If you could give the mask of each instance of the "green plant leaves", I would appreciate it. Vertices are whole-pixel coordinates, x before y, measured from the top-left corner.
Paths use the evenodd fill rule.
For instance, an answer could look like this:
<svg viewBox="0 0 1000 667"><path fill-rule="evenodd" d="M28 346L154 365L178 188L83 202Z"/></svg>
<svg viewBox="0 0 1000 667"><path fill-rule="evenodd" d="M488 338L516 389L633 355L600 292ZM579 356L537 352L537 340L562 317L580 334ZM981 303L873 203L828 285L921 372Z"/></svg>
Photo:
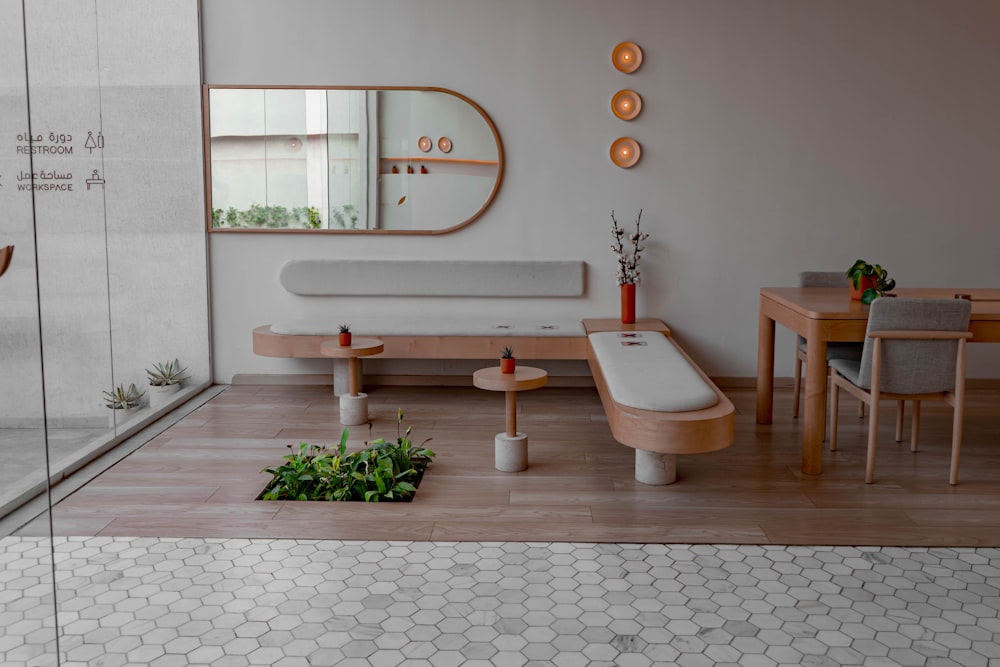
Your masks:
<svg viewBox="0 0 1000 667"><path fill-rule="evenodd" d="M861 296L862 303L869 304L877 298L896 288L896 280L888 278L887 270L877 264L871 264L862 259L858 259L844 274L852 280L855 289L859 289L863 277L872 277L875 281L875 286L866 289Z"/></svg>
<svg viewBox="0 0 1000 667"><path fill-rule="evenodd" d="M303 442L299 444L298 452L283 456L283 465L263 469L273 477L260 497L264 500L316 500L337 501L360 500L367 502L411 500L417 487L408 480L417 480L435 454L424 447L414 451L409 437L412 426L392 444L381 438L373 441L363 450L347 453L348 430L344 429L337 447L339 454L334 455L324 447ZM404 414L399 409L397 428Z"/></svg>

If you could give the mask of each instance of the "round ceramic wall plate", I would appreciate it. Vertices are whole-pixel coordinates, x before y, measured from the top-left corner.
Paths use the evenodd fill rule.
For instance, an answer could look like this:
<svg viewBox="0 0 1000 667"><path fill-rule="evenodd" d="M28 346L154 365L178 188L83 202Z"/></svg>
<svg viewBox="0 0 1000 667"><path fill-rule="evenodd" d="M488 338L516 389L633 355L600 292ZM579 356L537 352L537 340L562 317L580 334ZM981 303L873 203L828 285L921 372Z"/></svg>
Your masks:
<svg viewBox="0 0 1000 667"><path fill-rule="evenodd" d="M615 140L612 144L610 150L610 155L613 163L622 168L629 168L635 165L639 160L641 153L641 148L639 144L635 139L628 137L622 137Z"/></svg>
<svg viewBox="0 0 1000 667"><path fill-rule="evenodd" d="M632 90L620 90L613 96L611 104L612 110L616 117L623 120L630 121L638 116L642 107L642 100L638 93Z"/></svg>
<svg viewBox="0 0 1000 667"><path fill-rule="evenodd" d="M431 150L433 143L431 139L426 136L421 136L418 140L417 144L419 149L423 152L427 152Z"/></svg>
<svg viewBox="0 0 1000 667"><path fill-rule="evenodd" d="M643 55L641 48L636 44L632 42L622 42L614 48L612 56L612 61L615 68L624 73L632 73L636 71L642 63Z"/></svg>
<svg viewBox="0 0 1000 667"><path fill-rule="evenodd" d="M441 137L438 141L438 148L444 153L449 153L452 149L452 141L447 137Z"/></svg>

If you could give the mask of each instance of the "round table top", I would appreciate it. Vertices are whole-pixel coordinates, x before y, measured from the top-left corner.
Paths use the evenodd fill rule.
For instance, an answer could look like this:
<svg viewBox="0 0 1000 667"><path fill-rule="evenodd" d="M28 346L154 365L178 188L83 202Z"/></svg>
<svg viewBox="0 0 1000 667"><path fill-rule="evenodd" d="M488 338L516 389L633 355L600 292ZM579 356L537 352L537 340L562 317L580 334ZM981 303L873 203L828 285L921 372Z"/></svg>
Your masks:
<svg viewBox="0 0 1000 667"><path fill-rule="evenodd" d="M507 374L501 372L500 366L496 366L480 369L474 372L473 377L474 386L478 388L493 391L521 391L534 389L544 386L547 382L547 374L545 370L533 367L520 365L515 367L515 372Z"/></svg>
<svg viewBox="0 0 1000 667"><path fill-rule="evenodd" d="M332 340L323 342L320 347L321 354L327 357L340 358L365 357L379 354L384 351L384 344L381 339L372 337L356 337L352 336L352 344L349 346L340 346L337 340Z"/></svg>

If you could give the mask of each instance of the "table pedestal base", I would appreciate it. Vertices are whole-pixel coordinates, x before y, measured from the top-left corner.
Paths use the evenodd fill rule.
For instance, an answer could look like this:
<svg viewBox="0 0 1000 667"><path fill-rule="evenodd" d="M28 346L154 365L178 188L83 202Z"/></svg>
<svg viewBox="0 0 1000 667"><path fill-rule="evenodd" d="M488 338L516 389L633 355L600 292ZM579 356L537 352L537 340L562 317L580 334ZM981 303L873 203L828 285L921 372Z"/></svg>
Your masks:
<svg viewBox="0 0 1000 667"><path fill-rule="evenodd" d="M636 449L635 454L635 479L642 483L650 485L667 485L675 482L677 478L676 473L676 455Z"/></svg>
<svg viewBox="0 0 1000 667"><path fill-rule="evenodd" d="M495 466L497 470L504 472L519 472L528 468L528 442L527 435L519 432L514 436L509 436L505 432L495 435Z"/></svg>
<svg viewBox="0 0 1000 667"><path fill-rule="evenodd" d="M364 393L360 393L356 396L351 396L348 394L344 394L339 397L340 403L340 420L342 425L360 425L368 423L368 395Z"/></svg>

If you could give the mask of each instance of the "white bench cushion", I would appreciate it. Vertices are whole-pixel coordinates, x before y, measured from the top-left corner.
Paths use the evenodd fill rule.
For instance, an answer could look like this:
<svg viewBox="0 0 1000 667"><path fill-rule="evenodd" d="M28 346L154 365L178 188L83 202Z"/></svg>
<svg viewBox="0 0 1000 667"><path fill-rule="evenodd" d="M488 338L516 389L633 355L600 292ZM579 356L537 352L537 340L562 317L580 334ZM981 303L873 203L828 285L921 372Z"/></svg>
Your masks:
<svg viewBox="0 0 1000 667"><path fill-rule="evenodd" d="M580 297L584 291L584 262L579 260L461 260L306 259L288 261L279 272L279 282L290 293L307 296L451 296L474 297Z"/></svg>
<svg viewBox="0 0 1000 667"><path fill-rule="evenodd" d="M609 391L614 401L622 405L638 409L665 412L683 412L708 408L718 404L718 397L713 387L708 384L672 342L659 332L599 332L590 334L589 339Z"/></svg>
<svg viewBox="0 0 1000 667"><path fill-rule="evenodd" d="M482 336L507 337L529 336L542 337L584 337L586 333L581 320L543 320L467 318L420 318L406 317L384 318L352 318L346 315L334 320L300 320L272 324L271 329L273 333L289 335L337 335L339 323L349 324L353 334L364 336Z"/></svg>

